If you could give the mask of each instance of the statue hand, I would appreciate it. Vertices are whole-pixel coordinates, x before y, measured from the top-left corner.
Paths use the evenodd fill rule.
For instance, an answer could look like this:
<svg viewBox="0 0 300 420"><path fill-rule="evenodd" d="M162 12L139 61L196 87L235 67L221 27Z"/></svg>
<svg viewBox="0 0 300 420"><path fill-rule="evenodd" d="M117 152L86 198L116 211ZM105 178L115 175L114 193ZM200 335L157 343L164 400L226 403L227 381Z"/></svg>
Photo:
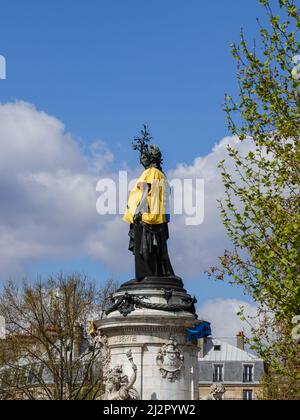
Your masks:
<svg viewBox="0 0 300 420"><path fill-rule="evenodd" d="M134 219L134 223L138 223L142 221L142 215L140 211L139 213L138 213L135 215L133 221Z"/></svg>

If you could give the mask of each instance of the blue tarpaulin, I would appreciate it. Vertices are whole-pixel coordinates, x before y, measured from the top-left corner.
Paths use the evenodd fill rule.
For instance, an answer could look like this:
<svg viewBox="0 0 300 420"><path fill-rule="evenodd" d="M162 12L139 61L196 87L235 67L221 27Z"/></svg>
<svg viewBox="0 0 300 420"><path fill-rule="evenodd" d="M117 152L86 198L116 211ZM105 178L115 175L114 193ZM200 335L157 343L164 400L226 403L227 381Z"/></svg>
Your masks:
<svg viewBox="0 0 300 420"><path fill-rule="evenodd" d="M211 328L211 324L208 322L202 322L200 325L196 326L193 328L187 330L188 336L189 341L192 341L211 336L212 334Z"/></svg>

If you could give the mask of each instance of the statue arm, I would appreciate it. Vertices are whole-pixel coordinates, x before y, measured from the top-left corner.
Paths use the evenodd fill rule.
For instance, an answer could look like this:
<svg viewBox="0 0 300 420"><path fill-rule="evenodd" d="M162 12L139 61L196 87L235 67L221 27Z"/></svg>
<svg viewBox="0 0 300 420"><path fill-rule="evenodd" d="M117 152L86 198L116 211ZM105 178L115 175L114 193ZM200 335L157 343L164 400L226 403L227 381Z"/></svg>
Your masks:
<svg viewBox="0 0 300 420"><path fill-rule="evenodd" d="M132 367L133 371L133 375L132 375L128 384L126 387L127 390L131 389L133 386L136 380L137 376L137 367L133 360L132 353L130 349L127 354L127 357Z"/></svg>
<svg viewBox="0 0 300 420"><path fill-rule="evenodd" d="M126 386L127 390L128 390L132 388L136 381L137 375L137 367L133 362L132 365L133 373L132 375L129 382L127 388Z"/></svg>
<svg viewBox="0 0 300 420"><path fill-rule="evenodd" d="M147 213L149 212L148 195L151 188L151 184L149 188L149 184L145 183L140 183L139 188L141 189L142 193L142 197L140 202L136 210L136 213L134 219L136 221L140 221L143 213Z"/></svg>

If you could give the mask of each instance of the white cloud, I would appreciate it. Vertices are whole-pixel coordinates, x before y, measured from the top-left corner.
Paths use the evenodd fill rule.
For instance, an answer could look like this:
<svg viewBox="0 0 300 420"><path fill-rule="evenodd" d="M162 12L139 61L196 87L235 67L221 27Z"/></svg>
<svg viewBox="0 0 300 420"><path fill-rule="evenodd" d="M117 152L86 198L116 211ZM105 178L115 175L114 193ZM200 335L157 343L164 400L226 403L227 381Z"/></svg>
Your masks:
<svg viewBox="0 0 300 420"><path fill-rule="evenodd" d="M0 165L0 279L14 274L19 275L33 261L50 258L74 258L90 256L109 265L114 272L129 271L132 266L132 257L128 251L127 225L123 223L120 216L99 216L96 211L96 201L98 197L96 186L100 174L102 178L116 178L118 174L109 172L109 165L113 160L113 155L102 141L95 142L89 150L82 150L77 140L67 133L63 124L55 118L24 102L0 105L0 140L1 144ZM224 138L206 157L198 157L191 166L181 164L169 173L170 178L205 178L205 220L201 226L186 226L182 216L176 216L171 224L170 254L177 273L184 278L200 274L216 261L228 244L219 216L216 201L222 197L223 189L217 168L218 162L225 157L227 143L238 145L237 138ZM135 177L137 172L133 171L131 175ZM241 146L247 149L247 144Z"/></svg>
<svg viewBox="0 0 300 420"><path fill-rule="evenodd" d="M175 258L174 265L179 275L188 276L194 276L209 269L211 265L216 264L218 257L223 254L225 248L230 249L230 243L226 236L225 230L220 219L220 214L217 201L223 198L224 194L224 190L218 168L218 163L228 155L226 149L229 144L234 147L238 147L243 154L247 153L251 146L249 142L240 143L236 137L226 137L218 144L213 149L211 153L204 157L199 157L195 159L192 165L179 164L176 169L169 173L170 178L178 178L182 179L187 178L193 179L198 178L204 179L205 183L205 209L204 222L198 226L185 226L185 216L176 216L170 227L172 238L171 243L172 253ZM230 162L228 162L228 169L230 169Z"/></svg>
<svg viewBox="0 0 300 420"><path fill-rule="evenodd" d="M15 171L19 173L23 171L52 171L67 168L71 171L75 171L86 168L88 163L83 157L77 142L70 135L65 132L65 128L63 124L55 118L50 116L43 112L38 112L33 106L23 102L5 104L0 106L1 151L0 158L0 168L2 174L9 172Z"/></svg>
<svg viewBox="0 0 300 420"><path fill-rule="evenodd" d="M243 307L246 316L250 317L250 322L253 326L257 325L257 310L256 306L245 301L233 299L215 299L206 301L200 308L198 312L199 318L211 322L213 336L217 338L223 338L228 341L236 336L238 332L243 331L248 338L251 334L251 328L248 322L241 320L237 313L240 312L240 308Z"/></svg>
<svg viewBox="0 0 300 420"><path fill-rule="evenodd" d="M99 216L96 211L96 184L100 175L106 171L106 165L113 161L113 156L101 142L94 144L89 152L89 159L81 149L77 141L65 131L64 125L55 118L37 110L32 106L23 102L0 105L0 138L1 143L0 166L0 278L22 274L27 264L38 259L57 258L75 258L87 255L92 255L104 260L109 251L107 246L112 245L111 254L115 244L106 244L108 225L114 228L113 218ZM113 238L119 243L123 243L125 260L130 258L126 252L127 241L126 234L126 226L122 227L124 231L121 236Z"/></svg>

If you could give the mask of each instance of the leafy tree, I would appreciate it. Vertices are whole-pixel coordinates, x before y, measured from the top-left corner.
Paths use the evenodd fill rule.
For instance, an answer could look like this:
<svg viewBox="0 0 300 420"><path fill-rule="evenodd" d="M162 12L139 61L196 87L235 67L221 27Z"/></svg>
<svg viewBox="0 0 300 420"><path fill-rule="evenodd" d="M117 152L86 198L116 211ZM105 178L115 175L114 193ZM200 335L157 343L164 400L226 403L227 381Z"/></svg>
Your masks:
<svg viewBox="0 0 300 420"><path fill-rule="evenodd" d="M210 272L220 280L229 275L233 283L242 286L258 305L260 317L259 327L253 329L252 347L262 356L268 369L265 381L265 397L272 399L300 399L300 363L299 344L293 339L292 331L295 326L292 321L295 316L300 314L300 261L299 256L300 234L299 194L300 168L299 138L300 134L300 70L297 63L300 53L299 33L300 27L300 12L294 0L260 0L268 15L268 24L262 25L259 20L260 42L251 45L242 30L239 44L232 44L232 53L237 62L237 75L240 97L236 100L226 94L225 108L231 133L249 144L249 152L242 154L236 147L228 147L228 158L220 163L225 195L220 204L222 220L233 245L233 251L225 251L219 268L213 267ZM228 170L227 161L232 159L234 171Z"/></svg>
<svg viewBox="0 0 300 420"><path fill-rule="evenodd" d="M102 381L100 349L88 333L89 321L93 318L100 318L109 295L116 290L116 284L110 280L102 289L96 290L94 283L79 274L65 275L61 274L56 277L51 277L45 281L41 279L34 283L24 283L20 285L11 282L6 285L0 295L0 314L5 318L7 335L5 339L0 340L0 398L5 399L21 399L74 400L95 399L103 392Z"/></svg>

